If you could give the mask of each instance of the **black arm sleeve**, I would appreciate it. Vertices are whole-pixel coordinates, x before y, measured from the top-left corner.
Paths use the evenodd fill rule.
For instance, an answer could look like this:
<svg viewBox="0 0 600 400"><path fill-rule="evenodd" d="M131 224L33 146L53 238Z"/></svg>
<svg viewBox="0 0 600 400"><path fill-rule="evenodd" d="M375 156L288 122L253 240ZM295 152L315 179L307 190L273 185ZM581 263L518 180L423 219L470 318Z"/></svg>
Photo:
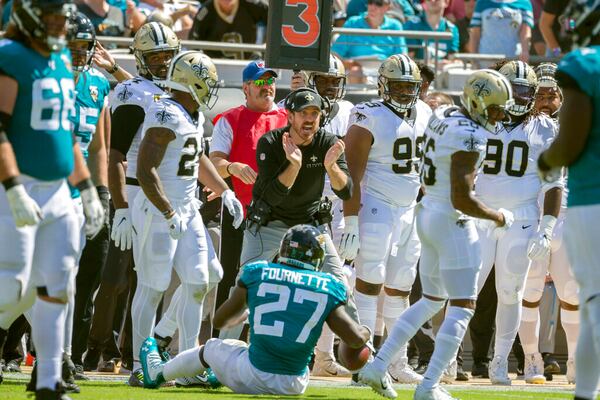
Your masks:
<svg viewBox="0 0 600 400"><path fill-rule="evenodd" d="M257 153L258 175L256 186L257 191L253 192L259 196L253 196L256 200L261 199L265 201L271 206L277 206L284 200L291 190L285 186L279 181L278 176L290 164L285 158L282 163L278 159L276 152L273 147L276 143L270 143L263 137L258 141L256 155Z"/></svg>
<svg viewBox="0 0 600 400"><path fill-rule="evenodd" d="M345 187L340 190L336 190L332 187L333 192L342 200L347 200L351 197L353 189L353 184L345 158L345 154L342 154L337 161L338 167L346 174L347 178L347 183Z"/></svg>
<svg viewBox="0 0 600 400"><path fill-rule="evenodd" d="M145 112L142 107L135 105L121 105L111 114L111 148L120 152L124 155L126 155L130 147L134 137L139 128L143 123L145 115Z"/></svg>

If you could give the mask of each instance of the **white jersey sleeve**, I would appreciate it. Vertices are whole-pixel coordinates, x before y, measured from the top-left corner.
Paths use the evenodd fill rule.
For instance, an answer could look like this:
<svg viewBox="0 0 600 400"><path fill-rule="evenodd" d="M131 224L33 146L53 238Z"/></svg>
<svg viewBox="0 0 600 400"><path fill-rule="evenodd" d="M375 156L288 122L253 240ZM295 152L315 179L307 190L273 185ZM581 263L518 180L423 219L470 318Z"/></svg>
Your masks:
<svg viewBox="0 0 600 400"><path fill-rule="evenodd" d="M165 95L164 91L151 81L141 77L136 77L129 80L119 83L114 90L110 98L111 111L113 112L119 107L123 105L134 105L142 108L146 112L151 105ZM126 156L127 162L127 167L126 176L135 179L137 171L137 159L143 131L141 125L133 139Z"/></svg>
<svg viewBox="0 0 600 400"><path fill-rule="evenodd" d="M431 114L431 109L424 103L419 100L408 116L402 117L392 108L380 101L359 104L353 108L350 120L349 126L356 125L370 132L372 136L372 144L368 158L364 177L361 183L361 190L379 199L395 206L405 207L414 204L420 188L418 165L421 154L421 148L424 137L424 132Z"/></svg>
<svg viewBox="0 0 600 400"><path fill-rule="evenodd" d="M460 112L458 107L439 107L433 114L426 131L426 139L423 150L423 156L421 166L421 179L425 189L425 195L422 201L424 207L444 212L458 217L462 214L454 208L451 202L451 159L453 154L460 152L473 152L478 154L477 166L479 166L485 155L486 143L486 130Z"/></svg>
<svg viewBox="0 0 600 400"><path fill-rule="evenodd" d="M171 130L175 135L175 139L169 143L158 170L158 174L168 199L173 203L184 204L194 199L197 185L199 158L203 148L203 131L201 121L195 121L183 107L171 99L163 99L151 105L146 114L143 127L144 133L153 128L163 128Z"/></svg>
<svg viewBox="0 0 600 400"><path fill-rule="evenodd" d="M231 152L233 140L233 131L229 122L225 117L220 117L213 129L210 151L212 152L216 151L221 152L226 154L230 154Z"/></svg>

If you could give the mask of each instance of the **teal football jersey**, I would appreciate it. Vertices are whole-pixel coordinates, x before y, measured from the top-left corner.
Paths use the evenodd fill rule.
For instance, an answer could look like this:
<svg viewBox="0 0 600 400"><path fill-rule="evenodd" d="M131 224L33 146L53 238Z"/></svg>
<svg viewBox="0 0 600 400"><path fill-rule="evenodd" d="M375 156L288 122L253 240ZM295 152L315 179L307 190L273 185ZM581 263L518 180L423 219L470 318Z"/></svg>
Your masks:
<svg viewBox="0 0 600 400"><path fill-rule="evenodd" d="M283 265L262 261L246 265L243 269L240 281L248 290L247 301L249 309L250 335L249 358L254 367L265 372L288 375L300 375L306 372L312 353L329 313L341 304L346 303L346 287L330 274L301 269Z"/></svg>
<svg viewBox="0 0 600 400"><path fill-rule="evenodd" d="M21 172L34 178L46 181L62 179L70 175L74 166L72 126L69 116L74 112L74 86L70 54L67 49L53 53L47 58L18 42L6 39L0 41L0 71L18 82L18 94L7 134L16 156L18 166Z"/></svg>
<svg viewBox="0 0 600 400"><path fill-rule="evenodd" d="M81 73L75 87L75 113L70 116L73 126L75 136L80 145L83 154L87 161L88 153L88 147L93 138L99 120L100 114L104 105L110 90L110 85L107 79L96 69L91 68L86 71Z"/></svg>
<svg viewBox="0 0 600 400"><path fill-rule="evenodd" d="M592 99L592 125L585 148L576 162L569 167L568 187L569 191L568 206L580 206L600 203L600 176L597 172L600 168L600 45L586 48L581 48L567 54L559 64L558 70L568 75L578 83L581 90Z"/></svg>

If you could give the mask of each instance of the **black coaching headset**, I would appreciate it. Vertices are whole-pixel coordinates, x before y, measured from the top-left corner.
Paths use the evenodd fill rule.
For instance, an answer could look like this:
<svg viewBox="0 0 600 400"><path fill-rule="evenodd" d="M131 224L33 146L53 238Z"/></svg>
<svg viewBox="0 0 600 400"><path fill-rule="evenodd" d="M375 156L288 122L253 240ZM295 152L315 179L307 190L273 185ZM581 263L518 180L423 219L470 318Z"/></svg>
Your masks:
<svg viewBox="0 0 600 400"><path fill-rule="evenodd" d="M331 110L332 106L330 100L326 97L321 96L316 90L308 87L302 87L292 91L285 97L284 102L284 106L287 111L292 111L293 99L296 94L303 92L308 92L312 94L321 98L322 102L321 110L321 114L319 126L321 128L326 125L329 121L329 117Z"/></svg>

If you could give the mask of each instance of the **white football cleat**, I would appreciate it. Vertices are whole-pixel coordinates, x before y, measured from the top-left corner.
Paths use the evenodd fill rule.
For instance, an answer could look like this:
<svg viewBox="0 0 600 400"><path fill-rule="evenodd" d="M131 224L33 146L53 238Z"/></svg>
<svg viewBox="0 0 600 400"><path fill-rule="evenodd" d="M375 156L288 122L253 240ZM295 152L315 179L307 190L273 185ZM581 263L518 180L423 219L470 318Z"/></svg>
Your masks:
<svg viewBox="0 0 600 400"><path fill-rule="evenodd" d="M325 352L315 350L315 356L314 363L311 375L315 376L344 377L351 377L351 372L347 369L340 365L335 359L332 354Z"/></svg>
<svg viewBox="0 0 600 400"><path fill-rule="evenodd" d="M524 361L524 378L526 383L533 384L543 384L547 381L544 375L544 363L541 355L538 351L538 353L526 354Z"/></svg>
<svg viewBox="0 0 600 400"><path fill-rule="evenodd" d="M408 364L406 360L401 358L392 364L388 367L388 372L393 381L397 383L404 384L418 384L422 382L423 376L415 372Z"/></svg>
<svg viewBox="0 0 600 400"><path fill-rule="evenodd" d="M452 360L448 366L444 371L440 379L441 382L447 384L451 384L455 382L456 381L457 373L457 362L455 358L454 360Z"/></svg>
<svg viewBox="0 0 600 400"><path fill-rule="evenodd" d="M438 385L430 389L425 389L422 385L418 385L415 391L413 399L416 400L457 400L456 398L452 397L450 393Z"/></svg>
<svg viewBox="0 0 600 400"><path fill-rule="evenodd" d="M359 373L359 382L366 384L372 388L375 392L384 397L392 399L397 398L397 392L393 389L391 379L387 372L381 372L372 367L372 363L368 363Z"/></svg>
<svg viewBox="0 0 600 400"><path fill-rule="evenodd" d="M568 358L566 366L567 366L566 377L568 383L571 384L575 384L576 382L576 366L575 362L573 358Z"/></svg>
<svg viewBox="0 0 600 400"><path fill-rule="evenodd" d="M508 360L504 359L499 356L494 356L494 357L489 364L489 377L492 384L499 385L503 385L507 386L511 385L511 380L508 375Z"/></svg>

